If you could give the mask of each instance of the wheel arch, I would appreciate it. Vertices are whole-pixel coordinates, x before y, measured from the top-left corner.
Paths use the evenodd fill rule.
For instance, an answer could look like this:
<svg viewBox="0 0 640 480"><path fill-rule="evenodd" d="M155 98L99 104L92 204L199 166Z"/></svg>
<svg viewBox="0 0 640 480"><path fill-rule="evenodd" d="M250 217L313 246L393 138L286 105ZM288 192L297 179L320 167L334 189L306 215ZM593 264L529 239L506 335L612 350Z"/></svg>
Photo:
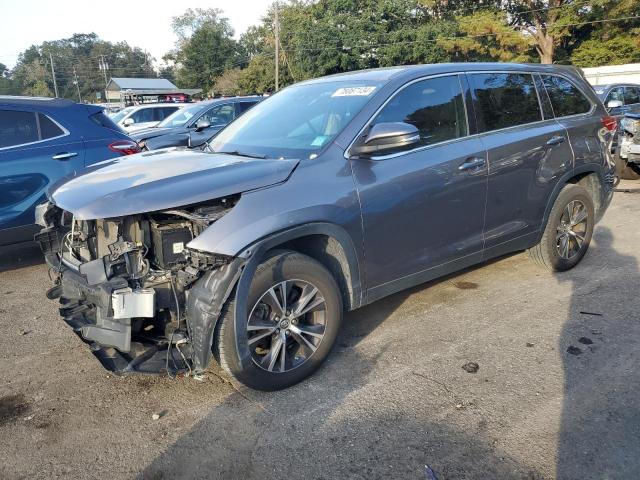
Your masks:
<svg viewBox="0 0 640 480"><path fill-rule="evenodd" d="M610 201L611 196L607 194L607 190L606 185L611 182L607 182L604 170L601 166L593 164L577 167L573 170L564 174L556 184L547 202L538 240L541 238L548 221L551 210L562 189L568 184L577 184L583 186L590 194L593 200L596 214L596 222L601 219Z"/></svg>
<svg viewBox="0 0 640 480"><path fill-rule="evenodd" d="M337 225L323 222L316 222L295 227L272 234L256 242L242 253L250 258L249 263L259 264L272 251L285 249L299 252L312 258L319 262L329 270L340 287L342 299L346 310L352 310L362 305L362 292L360 264L355 247L351 238L346 231Z"/></svg>

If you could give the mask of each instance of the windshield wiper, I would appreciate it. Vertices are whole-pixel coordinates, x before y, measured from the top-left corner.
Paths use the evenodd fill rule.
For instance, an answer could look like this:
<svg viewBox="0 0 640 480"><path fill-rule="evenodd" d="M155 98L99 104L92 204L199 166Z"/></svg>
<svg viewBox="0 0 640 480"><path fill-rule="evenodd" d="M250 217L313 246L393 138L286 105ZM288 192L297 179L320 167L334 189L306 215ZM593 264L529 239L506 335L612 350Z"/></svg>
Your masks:
<svg viewBox="0 0 640 480"><path fill-rule="evenodd" d="M236 151L226 151L214 152L212 153L227 155L231 155L260 159L265 159L268 157L265 155L257 154L245 152L243 152L235 150Z"/></svg>

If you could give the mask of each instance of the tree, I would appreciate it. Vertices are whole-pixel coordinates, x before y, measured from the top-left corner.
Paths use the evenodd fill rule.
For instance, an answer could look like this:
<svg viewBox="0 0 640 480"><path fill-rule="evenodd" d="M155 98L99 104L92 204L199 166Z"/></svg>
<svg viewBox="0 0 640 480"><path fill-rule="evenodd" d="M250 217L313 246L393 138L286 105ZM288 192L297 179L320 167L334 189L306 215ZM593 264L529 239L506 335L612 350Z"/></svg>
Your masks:
<svg viewBox="0 0 640 480"><path fill-rule="evenodd" d="M176 80L180 86L194 88L203 88L206 92L214 85L216 78L222 74L226 68L236 65L238 58L238 44L233 38L233 30L230 25L228 19L221 16L221 11L217 9L188 9L184 14L173 19L172 26L178 37L175 50L168 59L172 60L177 67Z"/></svg>
<svg viewBox="0 0 640 480"><path fill-rule="evenodd" d="M102 57L109 66L107 77L156 77L152 63L153 59L138 47L131 47L125 42L113 43L101 40L94 32L89 34L75 34L69 38L45 42L40 45L33 45L20 54L17 64L10 75L15 93L27 94L35 89L41 92L53 91L53 81L50 68L50 54L54 61L59 96L77 100L74 71L77 77L82 98L96 98L96 92L103 92L105 87L104 75L98 67ZM34 81L40 86L34 87ZM37 75L37 81L33 78Z"/></svg>
<svg viewBox="0 0 640 480"><path fill-rule="evenodd" d="M234 68L236 69L228 69L221 75L217 79L211 90L212 95L234 96L239 95L246 94L247 92L243 90L239 83L242 73L240 69Z"/></svg>
<svg viewBox="0 0 640 480"><path fill-rule="evenodd" d="M441 37L436 40L445 50L462 54L463 60L481 61L528 62L532 61L531 51L534 43L531 38L515 30L508 23L505 11L481 10L474 13L457 18L457 26L461 35L450 37Z"/></svg>

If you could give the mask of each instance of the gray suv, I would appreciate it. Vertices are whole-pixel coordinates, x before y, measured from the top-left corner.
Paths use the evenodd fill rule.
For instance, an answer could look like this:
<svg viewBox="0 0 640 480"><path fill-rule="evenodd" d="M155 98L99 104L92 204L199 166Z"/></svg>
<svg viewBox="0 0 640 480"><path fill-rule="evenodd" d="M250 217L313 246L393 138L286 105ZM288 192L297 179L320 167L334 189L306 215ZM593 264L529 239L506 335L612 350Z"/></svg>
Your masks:
<svg viewBox="0 0 640 480"><path fill-rule="evenodd" d="M573 268L585 255L594 227L610 203L615 170L610 155L611 135L616 126L593 91L576 69L556 66L476 63L414 66L355 72L297 83L262 102L225 128L201 151L172 149L141 153L122 160L117 159L59 185L37 212L43 230L37 237L57 278L47 297L60 299L63 319L86 341L105 367L120 374L136 373L201 374L213 357L240 382L257 389L281 389L307 378L327 357L339 331L344 311L356 309L393 293L507 253L527 249L536 262L556 272Z"/></svg>

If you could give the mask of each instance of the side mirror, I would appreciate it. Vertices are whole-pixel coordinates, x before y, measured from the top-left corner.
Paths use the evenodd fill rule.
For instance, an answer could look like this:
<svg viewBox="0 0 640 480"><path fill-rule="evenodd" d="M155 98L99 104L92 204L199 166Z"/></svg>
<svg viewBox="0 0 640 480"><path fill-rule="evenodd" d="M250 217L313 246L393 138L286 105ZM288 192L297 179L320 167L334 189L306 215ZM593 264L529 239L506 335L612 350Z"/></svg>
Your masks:
<svg viewBox="0 0 640 480"><path fill-rule="evenodd" d="M201 119L197 121L195 125L196 131L199 132L205 129L210 127L211 125L209 121L202 119Z"/></svg>
<svg viewBox="0 0 640 480"><path fill-rule="evenodd" d="M402 122L391 122L387 123L380 123L373 126L365 138L360 140L350 149L350 156L372 156L378 154L383 154L388 152L420 143L420 134L418 129L413 125Z"/></svg>
<svg viewBox="0 0 640 480"><path fill-rule="evenodd" d="M134 119L129 117L130 118L125 119L123 123L124 126L127 127L128 127L134 124L135 122L135 120Z"/></svg>
<svg viewBox="0 0 640 480"><path fill-rule="evenodd" d="M610 100L607 104L607 109L611 109L623 107L624 105L622 101L618 100Z"/></svg>

